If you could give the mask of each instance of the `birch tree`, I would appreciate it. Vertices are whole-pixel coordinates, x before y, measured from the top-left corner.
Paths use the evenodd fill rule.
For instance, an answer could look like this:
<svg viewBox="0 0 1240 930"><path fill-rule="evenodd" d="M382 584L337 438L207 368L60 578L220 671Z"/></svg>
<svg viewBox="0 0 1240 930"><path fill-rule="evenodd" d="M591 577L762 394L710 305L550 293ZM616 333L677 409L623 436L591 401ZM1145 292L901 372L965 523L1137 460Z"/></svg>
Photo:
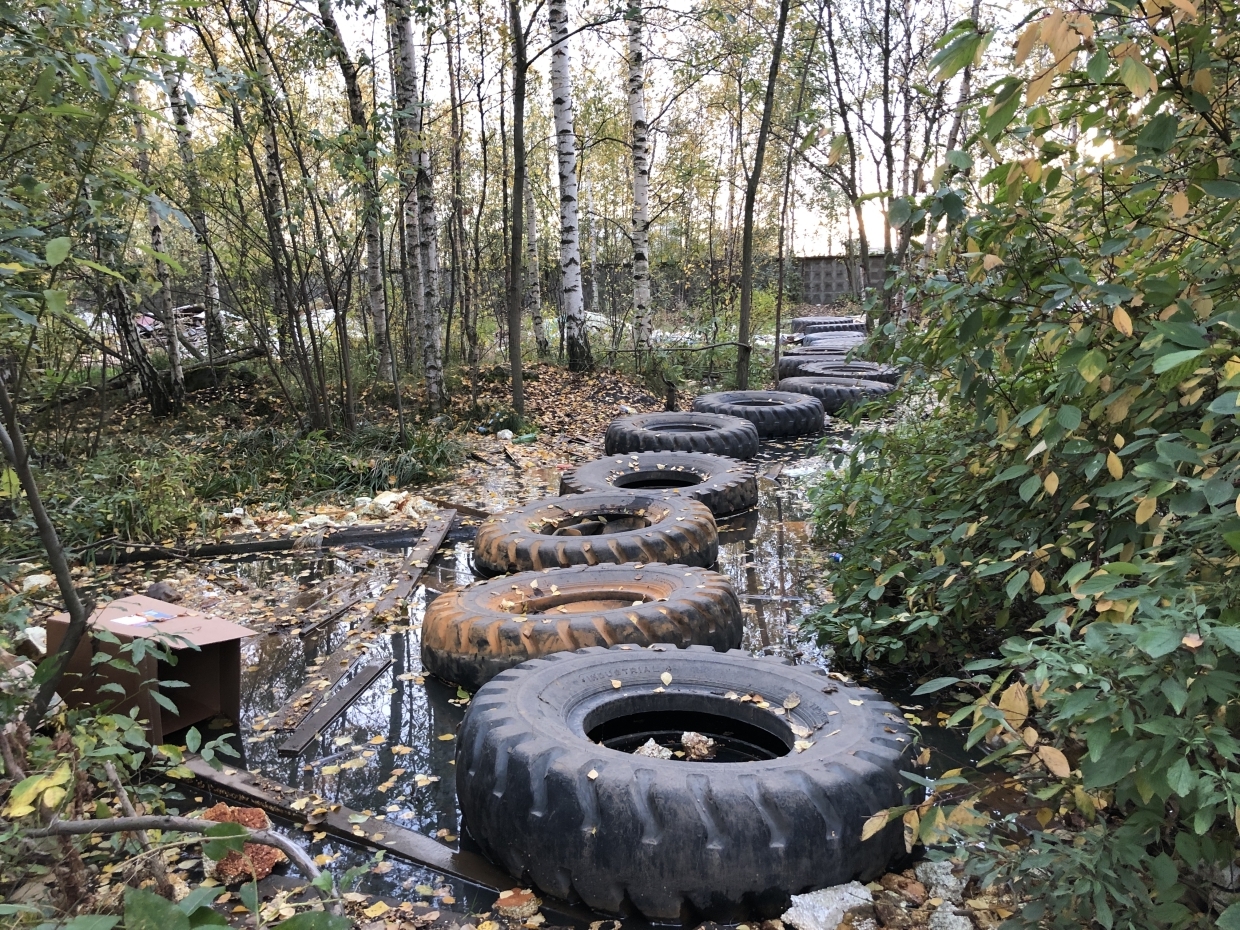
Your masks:
<svg viewBox="0 0 1240 930"><path fill-rule="evenodd" d="M643 44L644 18L640 0L631 0L626 15L628 27L628 98L631 134L633 202L631 235L633 250L632 264L635 342L638 349L650 349L653 329L648 251L649 235L649 156L645 93L645 68Z"/></svg>
<svg viewBox="0 0 1240 930"><path fill-rule="evenodd" d="M178 153L185 173L184 181L188 196L189 218L193 227L202 284L202 298L209 351L214 354L226 351L226 340L220 308L219 286L215 260L209 236L206 212L203 206L195 154L193 149L188 119L188 109L182 85L183 76L180 64L174 64L167 33L163 37L165 59L164 68L165 85L173 118L173 125Z"/></svg>
<svg viewBox="0 0 1240 930"><path fill-rule="evenodd" d="M560 200L560 263L565 337L569 368L573 371L587 371L593 367L583 306L581 263L579 240L577 159L568 42L568 20L566 0L549 0L548 17L553 46L550 72L554 122L557 142Z"/></svg>
<svg viewBox="0 0 1240 930"><path fill-rule="evenodd" d="M539 358L547 358L551 354L542 313L537 226L537 215L532 187L527 173L524 185L524 197L527 231L525 276L526 280L525 295L526 308L530 318L537 346L537 350Z"/></svg>
<svg viewBox="0 0 1240 930"><path fill-rule="evenodd" d="M433 412L441 411L448 402L443 375L443 350L439 324L440 315L439 270L436 209L431 170L430 154L425 132L425 101L419 100L417 123L417 159L416 186L419 226L419 253L422 267L423 289L423 361L429 408Z"/></svg>

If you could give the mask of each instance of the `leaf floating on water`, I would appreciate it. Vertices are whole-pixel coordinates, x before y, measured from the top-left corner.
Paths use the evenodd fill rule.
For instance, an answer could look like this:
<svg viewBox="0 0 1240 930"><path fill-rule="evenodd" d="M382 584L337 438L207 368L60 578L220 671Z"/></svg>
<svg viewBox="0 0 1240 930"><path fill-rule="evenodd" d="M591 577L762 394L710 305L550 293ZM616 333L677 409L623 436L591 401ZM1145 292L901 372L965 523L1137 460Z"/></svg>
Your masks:
<svg viewBox="0 0 1240 930"><path fill-rule="evenodd" d="M442 734L437 737L438 740L443 741L450 741L455 739L455 735L450 733Z"/></svg>
<svg viewBox="0 0 1240 930"><path fill-rule="evenodd" d="M665 686L670 685L673 679L670 672L665 672L659 677Z"/></svg>
<svg viewBox="0 0 1240 930"><path fill-rule="evenodd" d="M379 745L385 742L386 738L381 735L377 735L368 740L369 744L374 745Z"/></svg>
<svg viewBox="0 0 1240 930"><path fill-rule="evenodd" d="M404 755L409 754L413 751L412 748L404 745L397 745L392 747L393 754L398 755Z"/></svg>

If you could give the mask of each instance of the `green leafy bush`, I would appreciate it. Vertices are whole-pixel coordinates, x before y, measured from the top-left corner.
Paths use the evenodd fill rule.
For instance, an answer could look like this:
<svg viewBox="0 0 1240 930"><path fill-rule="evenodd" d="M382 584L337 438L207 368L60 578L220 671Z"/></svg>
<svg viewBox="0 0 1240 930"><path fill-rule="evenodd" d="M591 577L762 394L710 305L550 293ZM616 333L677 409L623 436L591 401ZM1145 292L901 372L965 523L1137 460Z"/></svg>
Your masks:
<svg viewBox="0 0 1240 930"><path fill-rule="evenodd" d="M836 600L818 619L820 632L855 659L938 666L922 694L946 688L977 695L951 718L992 751L983 764L1006 766L1027 810L1024 819L986 814L995 780L978 780L970 792L962 772L929 783L931 799L902 815L924 842L959 842L986 880L1009 879L1031 900L1013 922L1043 928L1240 926L1240 908L1213 887L1235 860L1240 799L1238 727L1240 395L1240 175L1233 161L1240 123L1236 84L1223 79L1240 63L1240 35L1233 6L1140 10L1114 5L1049 11L1030 24L1021 46L1042 56L1030 82L1014 76L998 81L978 115L977 156L950 157L927 198L897 201L892 218L918 236L937 226L935 251L896 285L917 325L886 324L887 356L909 358L925 376L926 418L863 433L837 487L822 491L819 520L846 555L829 577Z"/></svg>

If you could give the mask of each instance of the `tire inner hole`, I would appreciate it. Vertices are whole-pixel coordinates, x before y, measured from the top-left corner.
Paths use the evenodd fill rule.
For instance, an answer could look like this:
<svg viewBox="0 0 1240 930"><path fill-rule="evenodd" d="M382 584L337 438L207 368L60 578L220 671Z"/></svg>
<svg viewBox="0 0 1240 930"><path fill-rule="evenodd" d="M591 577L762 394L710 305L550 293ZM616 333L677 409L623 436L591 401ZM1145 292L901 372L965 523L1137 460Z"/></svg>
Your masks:
<svg viewBox="0 0 1240 930"><path fill-rule="evenodd" d="M646 429L652 432L671 432L676 433L699 432L713 432L717 427L706 425L687 423L661 423L647 426Z"/></svg>
<svg viewBox="0 0 1240 930"><path fill-rule="evenodd" d="M758 400L744 400L737 402L737 406L750 407L775 407L784 406L783 402L770 400Z"/></svg>
<svg viewBox="0 0 1240 930"><path fill-rule="evenodd" d="M704 477L693 472L683 471L652 470L654 471L631 471L620 474L610 482L616 488L655 489L663 489L695 486L702 483Z"/></svg>
<svg viewBox="0 0 1240 930"><path fill-rule="evenodd" d="M646 517L635 513L613 512L611 513L584 513L577 515L568 515L561 520L545 522L539 532L547 535L558 536L593 536L620 533L647 528L652 524Z"/></svg>
<svg viewBox="0 0 1240 930"><path fill-rule="evenodd" d="M771 719L761 723L779 727L788 734L728 713L714 713L714 709L745 713L749 706L707 696L669 693L636 696L617 703L626 705L616 717L596 710L584 721L587 738L612 750L631 754L651 740L674 753L682 750L681 739L686 732L698 733L714 741L714 756L706 761L714 763L731 763L769 760L787 755L791 748L791 731L778 719L761 710ZM682 761L674 755L672 761Z"/></svg>

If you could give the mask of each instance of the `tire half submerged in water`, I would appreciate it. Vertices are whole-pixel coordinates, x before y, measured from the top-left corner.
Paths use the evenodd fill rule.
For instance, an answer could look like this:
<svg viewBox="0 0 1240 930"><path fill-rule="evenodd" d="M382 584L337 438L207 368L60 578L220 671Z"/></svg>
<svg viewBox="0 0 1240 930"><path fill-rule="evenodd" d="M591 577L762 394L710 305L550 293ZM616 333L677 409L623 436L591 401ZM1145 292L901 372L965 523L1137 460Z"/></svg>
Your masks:
<svg viewBox="0 0 1240 930"><path fill-rule="evenodd" d="M492 516L480 525L475 538L474 563L479 572L490 575L584 565L662 562L710 568L718 559L717 527L710 510L697 501L651 494L616 491L600 492L537 500L508 512Z"/></svg>
<svg viewBox="0 0 1240 930"><path fill-rule="evenodd" d="M605 451L608 455L631 452L666 451L702 452L747 460L758 454L759 438L757 431L749 421L741 418L689 412L666 412L630 416L615 419L609 425L605 435Z"/></svg>
<svg viewBox="0 0 1240 930"><path fill-rule="evenodd" d="M741 606L729 578L711 570L658 564L636 566L628 564L591 566L524 573L486 581L439 596L428 606L422 628L421 661L426 672L474 691L501 672L535 657L592 646L668 644L682 648L697 644L723 651L740 646L743 630Z"/></svg>
<svg viewBox="0 0 1240 930"><path fill-rule="evenodd" d="M755 507L758 499L756 468L734 458L701 453L675 452L643 452L616 455L578 465L561 476L560 495L613 490L640 491L687 498L701 502L718 518Z"/></svg>
<svg viewBox="0 0 1240 930"><path fill-rule="evenodd" d="M874 880L903 849L902 824L898 821L862 842L862 824L873 813L905 802L905 784L899 771L911 765L912 736L898 711L873 691L830 680L818 671L732 651L618 648L552 654L501 673L475 695L462 726L457 753L458 798L470 833L496 863L546 892L613 914L638 914L655 921L734 920L778 916L792 895L855 880ZM691 762L632 754L646 739L673 746L685 730L716 739L716 760Z"/></svg>
<svg viewBox="0 0 1240 930"><path fill-rule="evenodd" d="M774 391L729 391L701 395L692 402L695 409L705 413L713 413L746 418L754 424L761 438L804 435L823 431L825 413L822 404L815 398L803 394Z"/></svg>

